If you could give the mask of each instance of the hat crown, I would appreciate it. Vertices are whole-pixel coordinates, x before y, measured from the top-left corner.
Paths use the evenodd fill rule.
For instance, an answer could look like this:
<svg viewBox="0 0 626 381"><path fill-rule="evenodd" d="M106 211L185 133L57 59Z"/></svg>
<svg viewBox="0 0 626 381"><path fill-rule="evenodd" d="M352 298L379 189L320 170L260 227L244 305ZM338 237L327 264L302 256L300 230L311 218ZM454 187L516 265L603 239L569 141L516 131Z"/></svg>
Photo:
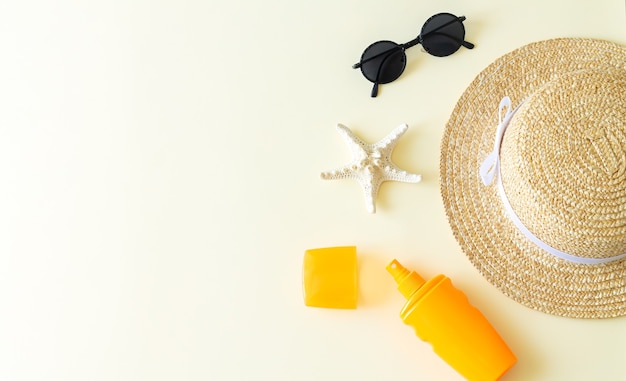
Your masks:
<svg viewBox="0 0 626 381"><path fill-rule="evenodd" d="M584 133L584 140L587 145L590 162L595 170L606 176L613 178L620 177L624 173L625 163L623 159L623 151L620 140L613 129L614 125L609 121L597 121L600 122L607 122L605 126L593 127Z"/></svg>
<svg viewBox="0 0 626 381"><path fill-rule="evenodd" d="M626 48L612 42L592 39L560 38L527 44L498 58L478 74L459 99L446 125L441 144L440 178L442 199L452 231L466 256L485 278L505 294L521 304L550 314L580 318L599 318L626 316L626 256L614 256L626 252L624 182L625 116L624 71L626 67ZM587 79L581 70L606 71L606 74Z"/></svg>
<svg viewBox="0 0 626 381"><path fill-rule="evenodd" d="M626 253L626 74L623 70L605 71L584 70L558 76L541 87L526 99L513 117L502 142L500 170L504 189L511 206L522 222L536 237L558 250L583 258L608 258Z"/></svg>

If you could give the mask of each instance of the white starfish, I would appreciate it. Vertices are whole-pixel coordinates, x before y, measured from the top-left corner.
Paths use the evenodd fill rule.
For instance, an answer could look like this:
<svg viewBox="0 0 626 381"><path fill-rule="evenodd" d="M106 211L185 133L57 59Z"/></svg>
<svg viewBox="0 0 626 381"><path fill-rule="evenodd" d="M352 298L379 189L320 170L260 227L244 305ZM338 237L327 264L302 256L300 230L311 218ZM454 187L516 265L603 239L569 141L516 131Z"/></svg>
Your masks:
<svg viewBox="0 0 626 381"><path fill-rule="evenodd" d="M404 124L399 126L383 139L374 144L365 143L343 124L338 124L337 129L347 142L353 155L352 162L335 170L321 173L321 179L356 179L363 188L367 211L375 214L375 201L379 187L383 182L390 180L409 183L418 183L421 179L421 175L410 173L401 169L394 164L391 158L393 150L399 139L408 129L408 125Z"/></svg>

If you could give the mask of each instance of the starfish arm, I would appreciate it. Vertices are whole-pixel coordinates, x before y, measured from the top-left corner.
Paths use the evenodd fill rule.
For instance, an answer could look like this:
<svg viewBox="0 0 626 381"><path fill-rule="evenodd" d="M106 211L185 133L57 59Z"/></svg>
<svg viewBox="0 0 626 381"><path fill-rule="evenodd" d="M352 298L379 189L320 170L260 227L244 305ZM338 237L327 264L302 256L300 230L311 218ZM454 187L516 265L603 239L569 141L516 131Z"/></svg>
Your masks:
<svg viewBox="0 0 626 381"><path fill-rule="evenodd" d="M344 125L339 123L336 127L341 136L342 136L348 145L352 154L354 159L361 159L367 156L367 152L365 148L369 145L363 141L352 132L349 128Z"/></svg>
<svg viewBox="0 0 626 381"><path fill-rule="evenodd" d="M372 214L376 213L376 204L375 204L379 187L382 182L381 181L360 179L359 182L362 185L366 208L368 212Z"/></svg>
<svg viewBox="0 0 626 381"><path fill-rule="evenodd" d="M400 137L406 132L408 128L408 124L402 124L397 127L390 133L384 138L374 145L374 147L383 150L385 150L390 156L397 143Z"/></svg>
<svg viewBox="0 0 626 381"><path fill-rule="evenodd" d="M320 178L325 180L348 179L356 178L358 177L354 170L354 164L350 164L345 166L328 171L321 172Z"/></svg>
<svg viewBox="0 0 626 381"><path fill-rule="evenodd" d="M409 172L406 171L398 167L392 162L388 162L383 171L383 175L384 181L389 180L400 182L409 183L417 183L421 181L421 175Z"/></svg>

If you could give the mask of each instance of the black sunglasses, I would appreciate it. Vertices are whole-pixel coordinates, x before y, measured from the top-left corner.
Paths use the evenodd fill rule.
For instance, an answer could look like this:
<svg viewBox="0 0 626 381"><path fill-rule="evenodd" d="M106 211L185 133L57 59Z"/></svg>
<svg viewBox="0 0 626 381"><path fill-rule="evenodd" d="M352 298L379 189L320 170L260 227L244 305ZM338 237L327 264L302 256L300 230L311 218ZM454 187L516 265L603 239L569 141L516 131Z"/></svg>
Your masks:
<svg viewBox="0 0 626 381"><path fill-rule="evenodd" d="M469 49L475 48L473 44L464 40L465 36L465 29L463 23L465 16L458 17L449 13L439 13L429 18L424 24L419 35L415 39L403 44L398 44L394 42L385 40L376 42L367 47L362 54L360 61L352 66L355 69L360 68L365 78L374 83L371 96L377 97L379 84L389 83L397 79L403 72L406 66L406 57L405 50L418 44L422 45L425 51L432 55L440 57L451 55L463 46Z"/></svg>

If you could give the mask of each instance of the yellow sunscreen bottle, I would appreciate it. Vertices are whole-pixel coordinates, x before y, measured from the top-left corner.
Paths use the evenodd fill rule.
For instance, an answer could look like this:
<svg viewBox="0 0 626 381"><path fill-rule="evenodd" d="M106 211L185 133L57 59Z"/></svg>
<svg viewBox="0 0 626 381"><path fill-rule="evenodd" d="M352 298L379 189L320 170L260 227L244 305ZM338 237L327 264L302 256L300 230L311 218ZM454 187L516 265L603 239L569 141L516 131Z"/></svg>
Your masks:
<svg viewBox="0 0 626 381"><path fill-rule="evenodd" d="M405 323L413 327L419 338L430 343L436 353L459 373L468 380L483 381L497 380L515 364L517 359L493 327L480 311L470 304L465 294L454 287L448 277L439 275L426 282L417 272L406 270L396 259L386 267L398 285L398 289L407 300L399 315Z"/></svg>

